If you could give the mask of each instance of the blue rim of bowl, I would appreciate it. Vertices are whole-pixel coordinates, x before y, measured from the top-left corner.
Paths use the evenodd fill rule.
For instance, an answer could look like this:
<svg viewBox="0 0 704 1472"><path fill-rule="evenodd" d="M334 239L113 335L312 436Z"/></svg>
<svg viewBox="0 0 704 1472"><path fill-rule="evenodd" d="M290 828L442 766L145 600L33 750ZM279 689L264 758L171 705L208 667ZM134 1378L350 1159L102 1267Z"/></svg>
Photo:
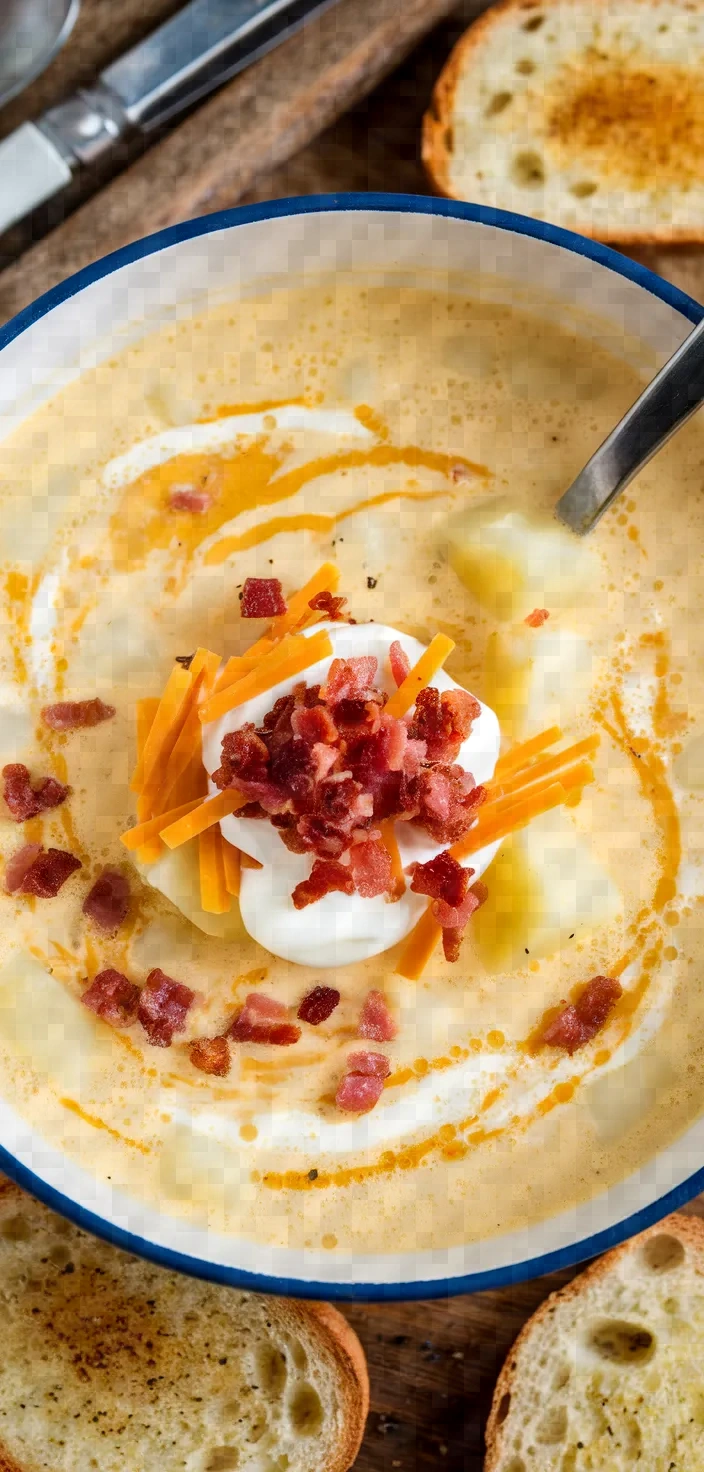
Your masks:
<svg viewBox="0 0 704 1472"><path fill-rule="evenodd" d="M51 1186L0 1145L0 1169L19 1186L82 1229L118 1247L176 1272L239 1289L301 1298L376 1301L438 1298L500 1288L566 1268L598 1255L657 1222L704 1190L704 1166L653 1202L615 1224L567 1246L513 1264L462 1275L420 1281L356 1283L319 1281L254 1273L181 1253L140 1237L91 1212ZM227 210L175 225L126 245L86 267L39 297L0 329L0 351L55 308L96 281L133 262L192 238L239 226L296 215L352 211L438 215L529 236L580 255L636 284L696 325L704 316L704 309L695 300L648 269L604 245L554 225L506 211L427 196L359 192L286 198Z"/></svg>

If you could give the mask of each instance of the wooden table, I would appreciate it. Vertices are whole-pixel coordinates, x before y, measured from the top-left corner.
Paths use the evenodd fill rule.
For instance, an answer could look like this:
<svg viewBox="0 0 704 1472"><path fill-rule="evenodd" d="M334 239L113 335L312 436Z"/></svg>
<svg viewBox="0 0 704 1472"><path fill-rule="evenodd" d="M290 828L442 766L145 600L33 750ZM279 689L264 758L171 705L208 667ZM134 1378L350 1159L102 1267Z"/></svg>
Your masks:
<svg viewBox="0 0 704 1472"><path fill-rule="evenodd" d="M123 173L36 244L25 229L0 242L0 264L13 262L0 275L0 318L5 318L70 271L135 236L211 209L284 195L373 189L423 193L428 189L419 156L419 125L434 81L450 49L483 0L468 0L453 10L452 0L341 0L336 9L212 99L146 153L127 149ZM483 1458L483 1428L498 1370L517 1331L543 1298L573 1275L567 1272L500 1291L422 1303L353 1305L344 1309L365 1345L372 1383L372 1408L357 1472L414 1472L442 1468L449 1472L480 1472ZM48 73L0 116L0 133L7 131L88 78L122 48L176 9L180 0L86 0L73 40ZM704 296L704 254L698 249L644 252L640 258L696 296ZM704 1217L704 1197L689 1208ZM50 218L55 225L62 213L61 205Z"/></svg>

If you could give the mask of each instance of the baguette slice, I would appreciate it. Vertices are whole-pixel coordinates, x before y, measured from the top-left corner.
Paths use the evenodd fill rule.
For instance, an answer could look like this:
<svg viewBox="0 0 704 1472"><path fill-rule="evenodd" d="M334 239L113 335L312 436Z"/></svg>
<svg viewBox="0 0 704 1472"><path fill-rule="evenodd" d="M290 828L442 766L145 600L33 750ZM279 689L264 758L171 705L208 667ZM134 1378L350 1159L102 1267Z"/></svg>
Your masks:
<svg viewBox="0 0 704 1472"><path fill-rule="evenodd" d="M617 0L501 0L474 23L458 43L439 78L423 129L423 159L434 187L442 194L541 218L606 242L636 244L704 241L704 5L701 0Z"/></svg>
<svg viewBox="0 0 704 1472"><path fill-rule="evenodd" d="M216 1286L168 1272L100 1242L61 1219L10 1184L0 1183L0 1270L3 1344L0 1365L0 1470L8 1472L231 1472L346 1472L356 1458L368 1408L368 1380L363 1350L346 1320L332 1306L269 1298Z"/></svg>
<svg viewBox="0 0 704 1472"><path fill-rule="evenodd" d="M549 1296L525 1326L508 1356L498 1380L487 1427L485 1472L615 1472L694 1472L704 1465L704 1223L697 1218L674 1215L599 1260L560 1291Z"/></svg>

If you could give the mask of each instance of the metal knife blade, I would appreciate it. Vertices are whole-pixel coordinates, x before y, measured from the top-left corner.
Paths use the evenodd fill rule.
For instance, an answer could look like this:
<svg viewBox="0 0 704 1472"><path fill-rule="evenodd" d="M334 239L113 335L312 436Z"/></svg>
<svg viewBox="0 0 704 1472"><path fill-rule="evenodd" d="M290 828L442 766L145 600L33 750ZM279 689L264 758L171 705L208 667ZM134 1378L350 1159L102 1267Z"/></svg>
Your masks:
<svg viewBox="0 0 704 1472"><path fill-rule="evenodd" d="M275 46L335 0L191 0L181 11L109 66L90 88L82 89L42 115L35 123L24 124L0 143L0 234L64 188L79 172L105 157L128 132L145 134L167 122Z"/></svg>

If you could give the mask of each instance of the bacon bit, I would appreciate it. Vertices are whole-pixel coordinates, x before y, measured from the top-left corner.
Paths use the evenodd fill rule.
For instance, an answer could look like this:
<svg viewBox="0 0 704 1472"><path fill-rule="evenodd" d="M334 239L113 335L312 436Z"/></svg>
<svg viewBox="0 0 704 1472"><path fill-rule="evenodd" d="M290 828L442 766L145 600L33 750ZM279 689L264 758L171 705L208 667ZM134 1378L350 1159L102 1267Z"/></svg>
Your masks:
<svg viewBox="0 0 704 1472"><path fill-rule="evenodd" d="M301 1029L286 1020L288 1015L286 1007L275 999L256 993L251 993L246 997L244 1005L227 1030L226 1036L238 1041L288 1046L294 1044L300 1039Z"/></svg>
<svg viewBox="0 0 704 1472"><path fill-rule="evenodd" d="M341 1111L360 1114L368 1112L374 1108L384 1090L384 1078L371 1074L354 1073L345 1074L340 1081L336 1093L336 1104Z"/></svg>
<svg viewBox="0 0 704 1472"><path fill-rule="evenodd" d="M336 658L332 661L325 687L321 688L321 697L331 706L337 706L342 700L367 699L373 688L373 683L377 673L378 661L375 656L360 656L347 659Z"/></svg>
<svg viewBox="0 0 704 1472"><path fill-rule="evenodd" d="M368 839L354 844L350 850L349 863L357 893L363 897L368 898L391 892L393 886L392 863L388 849L378 840Z"/></svg>
<svg viewBox="0 0 704 1472"><path fill-rule="evenodd" d="M474 870L470 868L463 868L447 849L425 863L415 863L408 869L412 877L410 889L415 893L424 894L435 900L442 900L449 906L459 906L464 899Z"/></svg>
<svg viewBox="0 0 704 1472"><path fill-rule="evenodd" d="M543 608L536 608L525 618L524 622L531 628L537 628L542 626L550 616L549 610Z"/></svg>
<svg viewBox="0 0 704 1472"><path fill-rule="evenodd" d="M315 595L308 603L310 610L323 612L329 621L339 621L345 618L343 611L348 599L341 596L335 597L330 591L324 590Z"/></svg>
<svg viewBox="0 0 704 1472"><path fill-rule="evenodd" d="M401 685L409 673L411 668L410 661L398 640L394 640L390 645L389 654L390 665L392 676L398 688Z"/></svg>
<svg viewBox="0 0 704 1472"><path fill-rule="evenodd" d="M316 705L309 709L304 704L293 709L290 719L291 729L295 735L310 745L319 743L330 744L337 742L339 733L331 714L324 705Z"/></svg>
<svg viewBox="0 0 704 1472"><path fill-rule="evenodd" d="M93 727L115 716L116 710L114 706L106 704L99 698L75 702L61 702L42 708L41 719L53 730L62 732Z"/></svg>
<svg viewBox="0 0 704 1472"><path fill-rule="evenodd" d="M172 511L181 512L188 512L194 514L203 514L207 512L213 503L213 498L208 492L186 485L172 487L169 494L169 507Z"/></svg>
<svg viewBox="0 0 704 1472"><path fill-rule="evenodd" d="M287 606L283 596L281 582L276 578L267 579L248 577L243 586L241 602L241 613L243 618L273 618L286 614Z"/></svg>
<svg viewBox="0 0 704 1472"><path fill-rule="evenodd" d="M358 1036L372 1039L376 1041L391 1041L395 1036L398 1030L397 1025L392 1017L385 999L381 992L377 990L372 990L368 994L363 1005L358 1024Z"/></svg>
<svg viewBox="0 0 704 1472"><path fill-rule="evenodd" d="M466 926L471 916L488 898L488 887L479 880L474 885L470 886L460 906L452 907L441 899L435 901L432 906L432 913L442 928L443 951L447 961L457 962Z"/></svg>
<svg viewBox="0 0 704 1472"><path fill-rule="evenodd" d="M128 913L130 902L130 888L128 879L120 871L105 869L95 882L84 902L82 909L84 914L106 933L114 933L124 921Z"/></svg>
<svg viewBox="0 0 704 1472"><path fill-rule="evenodd" d="M6 892L11 894L19 891L25 876L31 868L35 861L42 851L41 844L26 844L12 855L7 863L5 871L5 886Z"/></svg>
<svg viewBox="0 0 704 1472"><path fill-rule="evenodd" d="M30 894L40 898L54 898L72 873L82 867L81 861L67 851L50 848L45 852L41 849L30 866L26 869L20 882L16 887L21 894ZM10 866L8 865L7 885Z"/></svg>
<svg viewBox="0 0 704 1472"><path fill-rule="evenodd" d="M298 1009L297 1015L299 1019L311 1025L316 1026L327 1020L340 1002L340 993L336 989L325 986L316 986L303 999Z"/></svg>
<svg viewBox="0 0 704 1472"><path fill-rule="evenodd" d="M481 708L479 702L468 692L459 689L441 692L434 687L428 686L417 694L414 714L409 730L409 737L426 741L427 761L434 763L446 763L455 761L463 743L470 733L474 721L480 714Z"/></svg>
<svg viewBox="0 0 704 1472"><path fill-rule="evenodd" d="M183 1031L187 1014L196 998L196 994L191 989L167 976L161 968L154 968L148 975L140 996L137 1018L144 1029L150 1044L160 1047L171 1046L175 1032Z"/></svg>
<svg viewBox="0 0 704 1472"><path fill-rule="evenodd" d="M225 790L230 787L239 787L242 781L266 782L268 777L269 750L266 744L257 733L253 723L247 723L239 729L226 734L222 742L221 755L221 766L213 774L213 781L220 790Z"/></svg>
<svg viewBox="0 0 704 1472"><path fill-rule="evenodd" d="M316 742L311 749L311 757L313 765L315 782L322 783L335 766L337 762L339 753L335 747Z"/></svg>
<svg viewBox="0 0 704 1472"><path fill-rule="evenodd" d="M354 883L350 869L333 859L315 859L309 878L298 883L291 894L294 906L298 911L316 902L329 893L340 892L350 895L354 892Z"/></svg>
<svg viewBox="0 0 704 1472"><path fill-rule="evenodd" d="M458 462L452 465L449 472L451 480L456 484L460 483L469 482L472 478L472 474L468 466Z"/></svg>
<svg viewBox="0 0 704 1472"><path fill-rule="evenodd" d="M545 1045L563 1049L570 1055L593 1039L601 1029L622 992L622 988L618 980L598 974L588 982L575 1003L564 1006L562 1011L544 1028L541 1040Z"/></svg>
<svg viewBox="0 0 704 1472"><path fill-rule="evenodd" d="M189 1047L189 1057L193 1066L207 1074L220 1077L226 1076L229 1072L231 1060L229 1046L226 1038L219 1036L211 1039L207 1038L198 1039L192 1042Z"/></svg>
<svg viewBox="0 0 704 1472"><path fill-rule="evenodd" d="M24 764L8 764L1 770L4 781L4 798L12 816L19 823L35 817L41 812L60 805L70 794L71 788L50 777L44 778L36 788L32 787L28 768Z"/></svg>
<svg viewBox="0 0 704 1472"><path fill-rule="evenodd" d="M415 820L439 844L449 844L457 842L471 827L476 816L476 810L485 798L485 788L475 785L473 777L460 766L437 765L423 769L411 785L411 791L419 806Z"/></svg>
<svg viewBox="0 0 704 1472"><path fill-rule="evenodd" d="M346 1062L347 1072L356 1074L376 1077L384 1079L390 1076L391 1070L390 1062L384 1054L365 1051L358 1051L348 1055Z"/></svg>
<svg viewBox="0 0 704 1472"><path fill-rule="evenodd" d="M93 981L81 998L82 1003L107 1023L115 1027L129 1026L137 1017L140 995L140 989L130 982L126 976L112 968L107 968L96 975Z"/></svg>

